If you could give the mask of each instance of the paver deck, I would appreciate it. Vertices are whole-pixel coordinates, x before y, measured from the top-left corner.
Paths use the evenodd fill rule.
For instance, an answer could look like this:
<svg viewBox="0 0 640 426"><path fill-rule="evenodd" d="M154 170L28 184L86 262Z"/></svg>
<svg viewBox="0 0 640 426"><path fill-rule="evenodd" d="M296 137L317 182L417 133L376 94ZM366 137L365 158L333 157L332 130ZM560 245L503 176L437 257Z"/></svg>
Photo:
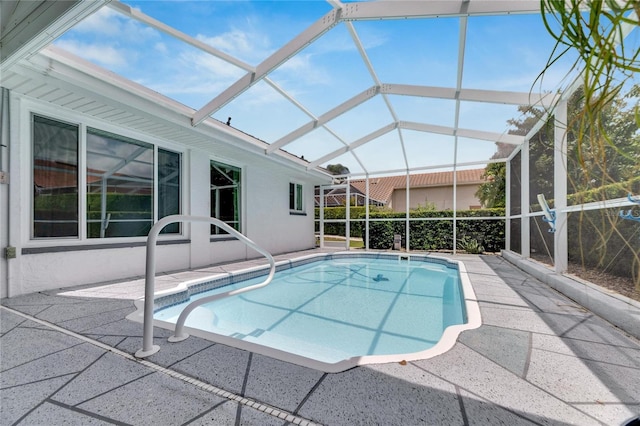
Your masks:
<svg viewBox="0 0 640 426"><path fill-rule="evenodd" d="M534 425L621 425L640 415L640 342L518 269L499 256L455 256L465 264L481 307L483 326L463 333L449 352L430 359L415 362L368 365L332 375L193 337L174 345L165 340L171 333L156 327L155 340L162 350L141 362L131 355L142 346L142 325L124 318L134 310L133 300L144 296L143 279L31 294L3 300L0 310L0 425L115 424L148 425L274 425L318 423L332 425ZM158 276L156 289L170 288L183 280L251 266L262 261L254 261ZM298 253L276 258L297 257Z"/></svg>

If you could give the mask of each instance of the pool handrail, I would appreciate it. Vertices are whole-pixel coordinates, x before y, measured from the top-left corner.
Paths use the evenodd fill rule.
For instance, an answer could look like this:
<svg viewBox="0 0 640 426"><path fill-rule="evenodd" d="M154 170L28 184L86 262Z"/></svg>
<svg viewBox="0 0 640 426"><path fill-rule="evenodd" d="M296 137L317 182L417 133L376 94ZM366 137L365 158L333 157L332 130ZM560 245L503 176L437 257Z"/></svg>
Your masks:
<svg viewBox="0 0 640 426"><path fill-rule="evenodd" d="M217 226L266 257L270 265L270 271L266 280L262 283L252 286L216 295L220 298L245 292L265 286L271 282L275 273L275 262L271 254L241 233L217 218L202 216L178 215L171 215L163 218L154 224L148 234L146 250L145 292L143 326L143 347L135 353L135 358L145 358L159 351L160 347L153 344L153 324L155 281L155 252L157 239L161 230L169 224L179 222L205 222ZM205 298L193 302L181 313L176 328L175 338L169 341L178 341L183 340L189 335L183 336L182 327L188 315L196 306L190 309L183 319L183 313L195 303L210 298Z"/></svg>

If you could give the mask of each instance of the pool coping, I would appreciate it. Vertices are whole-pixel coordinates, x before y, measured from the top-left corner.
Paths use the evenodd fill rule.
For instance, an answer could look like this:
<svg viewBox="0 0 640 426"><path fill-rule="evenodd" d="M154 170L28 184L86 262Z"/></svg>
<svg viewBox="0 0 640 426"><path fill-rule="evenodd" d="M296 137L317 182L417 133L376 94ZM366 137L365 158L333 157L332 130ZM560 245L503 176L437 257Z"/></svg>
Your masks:
<svg viewBox="0 0 640 426"><path fill-rule="evenodd" d="M438 343L426 350L407 354L372 355L350 357L334 363L326 362L255 343L185 326L185 330L191 335L288 362L328 373L338 373L362 365L423 360L443 354L452 348L463 331L478 328L482 324L479 304L465 266L462 261L426 254L391 253L385 252L347 252L338 252L307 255L292 259L276 262L276 272L318 261L353 257L415 261L441 264L458 270L467 319L466 323L449 326L445 329ZM154 300L154 311L184 302L193 295L210 290L268 274L269 265L260 265L233 272L224 273L182 282L173 288L156 293ZM136 310L125 318L137 322L143 322L144 298L134 300ZM175 323L154 319L154 325L175 332Z"/></svg>

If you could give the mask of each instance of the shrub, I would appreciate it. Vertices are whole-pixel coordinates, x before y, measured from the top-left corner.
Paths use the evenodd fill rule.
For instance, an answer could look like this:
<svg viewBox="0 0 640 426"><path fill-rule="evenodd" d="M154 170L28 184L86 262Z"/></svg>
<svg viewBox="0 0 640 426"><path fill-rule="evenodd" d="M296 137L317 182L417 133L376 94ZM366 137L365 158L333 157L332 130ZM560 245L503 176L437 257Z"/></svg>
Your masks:
<svg viewBox="0 0 640 426"><path fill-rule="evenodd" d="M458 249L463 250L467 253L472 254L480 254L484 251L484 247L479 244L477 240L468 237L464 237L458 241Z"/></svg>
<svg viewBox="0 0 640 426"><path fill-rule="evenodd" d="M453 250L453 211L437 211L426 209L417 209L410 211L410 250ZM504 248L505 230L505 224L503 219L490 220L470 220L465 218L484 217L498 217L504 215L504 209L498 209L466 210L457 212L456 233L459 240L464 238L473 239L488 252L497 252ZM395 212L388 209L371 207L370 212L369 235L369 248L374 249L389 249L393 247L393 238L395 234L400 234L402 247L406 247L406 224L404 212ZM364 229L365 207L352 207L350 211L351 223L350 236L364 237ZM344 219L346 214L344 207L325 208L325 219ZM345 223L327 223L325 227L325 234L345 235ZM319 209L316 209L316 218L319 218ZM374 219L388 219L383 221L378 221Z"/></svg>

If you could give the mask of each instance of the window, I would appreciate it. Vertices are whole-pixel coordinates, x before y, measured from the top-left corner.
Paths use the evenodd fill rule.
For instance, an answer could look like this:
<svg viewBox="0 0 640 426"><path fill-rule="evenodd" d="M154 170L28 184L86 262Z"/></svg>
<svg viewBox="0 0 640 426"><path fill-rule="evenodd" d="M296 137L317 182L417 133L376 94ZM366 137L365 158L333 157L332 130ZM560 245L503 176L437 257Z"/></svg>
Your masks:
<svg viewBox="0 0 640 426"><path fill-rule="evenodd" d="M304 212L303 205L303 187L301 184L289 183L289 209L294 212Z"/></svg>
<svg viewBox="0 0 640 426"><path fill-rule="evenodd" d="M91 128L87 132L87 237L92 238L146 236L153 224L153 146L151 145Z"/></svg>
<svg viewBox="0 0 640 426"><path fill-rule="evenodd" d="M162 218L169 215L180 214L181 210L181 198L180 183L181 170L180 166L181 162L180 154L162 149L158 149L158 219ZM174 223L166 226L161 232L162 234L171 233L180 233L180 223Z"/></svg>
<svg viewBox="0 0 640 426"><path fill-rule="evenodd" d="M77 126L33 115L33 154L32 158L33 174L33 238L54 237L77 237L79 232L78 173L78 150L79 130Z"/></svg>
<svg viewBox="0 0 640 426"><path fill-rule="evenodd" d="M214 161L210 162L210 178L211 216L221 220L233 228L241 232L240 217L241 172L240 168L235 167ZM217 235L225 234L227 233L213 224L211 227L211 235Z"/></svg>
<svg viewBox="0 0 640 426"><path fill-rule="evenodd" d="M181 211L181 154L158 148L150 144L93 128L86 128L86 169L79 170L80 147L79 140L83 127L33 115L33 234L33 238L58 237L79 237L83 225L86 230L86 238L131 237L146 236L154 222L154 211L158 211L155 220ZM161 233L180 233L180 224L170 224ZM80 222L79 208L83 201L86 206L85 224ZM86 175L86 184L84 188L79 187L80 172ZM154 161L154 155L157 159L157 166ZM154 194L157 190L157 201Z"/></svg>

